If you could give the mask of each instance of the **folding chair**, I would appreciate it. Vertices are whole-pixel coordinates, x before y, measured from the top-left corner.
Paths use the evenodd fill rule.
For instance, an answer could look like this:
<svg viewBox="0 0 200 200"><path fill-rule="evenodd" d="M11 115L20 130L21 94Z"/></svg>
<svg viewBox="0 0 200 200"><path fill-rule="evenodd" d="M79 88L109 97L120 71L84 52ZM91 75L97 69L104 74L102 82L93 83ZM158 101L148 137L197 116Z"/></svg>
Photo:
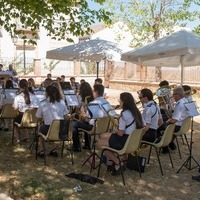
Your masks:
<svg viewBox="0 0 200 200"><path fill-rule="evenodd" d="M36 153L35 157L37 160L38 150L38 141L39 137L42 137L44 140L44 142L54 142L59 141L57 142L62 142L61 157L63 157L63 153L65 142L66 141L71 142L72 140L72 135L73 121L71 120L69 120L69 125L68 130L67 129L63 130L61 131L60 127L61 121L65 121L63 120L55 119L50 126L49 130L48 131L47 135L43 135L42 133L38 133L38 136L36 140ZM46 166L46 149L44 146L44 163ZM71 151L71 161L73 165L73 151ZM62 138L60 138L60 133L61 133L66 136ZM68 132L64 133L62 131L64 130Z"/></svg>
<svg viewBox="0 0 200 200"><path fill-rule="evenodd" d="M14 141L14 126L16 126L20 129L34 129L34 138L35 138L38 126L38 120L35 115L37 110L37 108L29 108L31 109L27 109L24 113L20 124L16 122L13 125L12 143L13 145ZM30 147L31 148L33 143L32 143Z"/></svg>
<svg viewBox="0 0 200 200"><path fill-rule="evenodd" d="M98 136L103 133L106 133L108 130L110 122L110 117L108 116L104 116L106 117L100 118L95 120L95 123L92 130L90 131L89 131L79 128L79 132L85 132L92 136L93 136L92 146L92 150L89 156L84 162L82 165L83 166L88 162L89 162L91 167L90 166L90 171L91 173L92 169L95 169L99 166L95 166L95 159L96 157L100 158L96 152L96 136Z"/></svg>
<svg viewBox="0 0 200 200"><path fill-rule="evenodd" d="M169 124L165 130L163 134L162 139L161 138L160 142L156 143L146 142L148 141L142 141L142 144L145 144L150 145L150 149L147 163L149 163L152 149L152 147L154 147L156 151L157 157L159 164L161 172L162 176L163 174L163 172L159 156L159 151L157 150L163 148L161 147L166 147L166 146L168 147L168 151L170 159L170 161L173 169L173 164L169 148L168 146L172 139L173 134L174 132L175 124Z"/></svg>
<svg viewBox="0 0 200 200"><path fill-rule="evenodd" d="M101 155L100 162L98 170L98 174L97 176L98 178L100 174L100 170L103 160L102 162L102 158L103 156L105 151L110 151L116 154L119 161L120 170L123 181L124 186L125 185L125 181L121 164L122 160L121 162L120 156L125 155L126 155L137 152L141 145L141 141L144 134L144 128L140 128L142 129L137 129L132 132L128 137L126 142L123 148L124 149L118 150L105 146L101 147L103 148ZM141 173L138 156L138 152L136 155L137 159L137 162L140 176L141 178Z"/></svg>
<svg viewBox="0 0 200 200"><path fill-rule="evenodd" d="M6 119L10 119L13 120L16 116L16 112L15 112L13 107L12 104L5 104L3 107L1 112L0 115L1 124L3 124L2 127L3 128L4 126L4 122L5 124L4 120Z"/></svg>
<svg viewBox="0 0 200 200"><path fill-rule="evenodd" d="M192 117L189 117L184 120L180 130L178 132L174 132L174 134L173 134L176 140L178 150L180 159L182 159L182 158L179 145L178 138L179 137L181 137L183 140L183 135L185 139L189 150L189 147L190 149L186 134L189 130L191 125L191 121Z"/></svg>

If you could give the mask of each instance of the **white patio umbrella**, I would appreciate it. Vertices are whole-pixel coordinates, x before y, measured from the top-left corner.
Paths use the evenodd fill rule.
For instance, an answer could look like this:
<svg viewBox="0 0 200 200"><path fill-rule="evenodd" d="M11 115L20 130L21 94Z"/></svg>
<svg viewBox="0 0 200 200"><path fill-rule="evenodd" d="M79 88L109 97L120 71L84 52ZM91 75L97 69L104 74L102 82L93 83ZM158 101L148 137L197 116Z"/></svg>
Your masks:
<svg viewBox="0 0 200 200"><path fill-rule="evenodd" d="M99 67L99 62L106 58L106 59L116 61L120 61L120 57L122 52L122 50L117 43L112 42L100 39L94 39L92 40L84 41L77 44L67 46L48 51L47 50L46 58L51 59L63 60L70 61L77 61L92 62L96 62L97 64L97 77L98 79Z"/></svg>
<svg viewBox="0 0 200 200"><path fill-rule="evenodd" d="M185 30L181 30L170 35L162 38L150 44L128 52L122 54L121 60L137 64L141 64L147 66L163 66L170 67L181 66L181 86L183 82L183 67L200 65L200 36L191 32Z"/></svg>

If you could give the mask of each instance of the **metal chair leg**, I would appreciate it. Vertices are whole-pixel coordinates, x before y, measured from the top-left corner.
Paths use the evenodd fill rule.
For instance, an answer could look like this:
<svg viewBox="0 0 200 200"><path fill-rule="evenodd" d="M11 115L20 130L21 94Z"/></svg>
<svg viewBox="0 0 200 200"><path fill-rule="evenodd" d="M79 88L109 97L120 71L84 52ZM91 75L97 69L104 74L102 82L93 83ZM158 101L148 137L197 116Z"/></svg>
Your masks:
<svg viewBox="0 0 200 200"><path fill-rule="evenodd" d="M179 143L177 137L175 137L177 145L179 156L181 160L182 158L180 150Z"/></svg>
<svg viewBox="0 0 200 200"><path fill-rule="evenodd" d="M12 135L12 146L14 143L14 122L13 122Z"/></svg>
<svg viewBox="0 0 200 200"><path fill-rule="evenodd" d="M163 174L163 172L160 160L158 151L156 147L155 148L156 152L159 164L161 172L162 176Z"/></svg>
<svg viewBox="0 0 200 200"><path fill-rule="evenodd" d="M172 168L174 168L172 159L169 146L168 147L168 153L169 155Z"/></svg>
<svg viewBox="0 0 200 200"><path fill-rule="evenodd" d="M137 161L137 163L139 171L140 179L141 177L141 170L140 166L139 159L138 155L136 155Z"/></svg>
<svg viewBox="0 0 200 200"><path fill-rule="evenodd" d="M100 169L102 164L102 159L104 151L103 149L101 155L100 159L100 163L99 164L97 177L99 177L100 173Z"/></svg>
<svg viewBox="0 0 200 200"><path fill-rule="evenodd" d="M61 153L61 157L63 157L64 146L64 142L66 141L62 141L62 146Z"/></svg>
<svg viewBox="0 0 200 200"><path fill-rule="evenodd" d="M150 147L149 154L147 162L149 164L151 154L152 148L151 144Z"/></svg>

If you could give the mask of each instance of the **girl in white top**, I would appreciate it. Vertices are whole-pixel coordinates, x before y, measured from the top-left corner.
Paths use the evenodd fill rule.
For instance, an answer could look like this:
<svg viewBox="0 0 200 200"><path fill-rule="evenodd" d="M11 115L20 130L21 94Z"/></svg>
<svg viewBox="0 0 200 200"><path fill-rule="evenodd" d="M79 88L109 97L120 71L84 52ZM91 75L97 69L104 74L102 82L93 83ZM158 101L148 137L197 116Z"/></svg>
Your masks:
<svg viewBox="0 0 200 200"><path fill-rule="evenodd" d="M124 92L120 94L120 101L119 99L120 104L120 108L122 108L121 116L120 116L118 124L118 129L114 132L116 133L108 134L106 133L101 135L101 139L99 140L97 144L100 149L103 146L108 146L112 148L117 149L119 150L123 148L130 133L131 134L135 129L144 127L143 126L143 120L141 114L139 110L136 106L133 96L129 93L128 92ZM110 166L109 167L110 163L106 163L108 164L108 170L110 170L112 175L116 175L119 171L119 162L117 158L116 159L116 155L111 152L107 151L109 152L106 152L107 158L107 160L112 160L114 164L115 165Z"/></svg>
<svg viewBox="0 0 200 200"><path fill-rule="evenodd" d="M45 135L47 134L50 126L54 119L63 119L67 120L68 118L68 114L69 112L61 95L57 87L51 85L46 88L46 96L47 98L43 101L40 104L36 113L36 117L44 120L44 124L39 127L39 132ZM43 140L40 136L39 141L40 152L37 156L44 157L44 149ZM58 156L58 154L56 150L56 147L53 143L52 145L52 149L49 154L50 155L56 157Z"/></svg>
<svg viewBox="0 0 200 200"><path fill-rule="evenodd" d="M36 96L30 93L29 94L28 87L28 81L25 79L21 79L19 83L20 91L18 95L16 97L15 95L13 107L18 113L17 117L14 120L14 122L16 122L20 124L22 119L23 114L27 109L32 108L37 108L39 104L39 101ZM19 137L19 128L16 126L14 126L14 132L15 142L18 143L20 142ZM26 130L26 139L28 139L28 133Z"/></svg>

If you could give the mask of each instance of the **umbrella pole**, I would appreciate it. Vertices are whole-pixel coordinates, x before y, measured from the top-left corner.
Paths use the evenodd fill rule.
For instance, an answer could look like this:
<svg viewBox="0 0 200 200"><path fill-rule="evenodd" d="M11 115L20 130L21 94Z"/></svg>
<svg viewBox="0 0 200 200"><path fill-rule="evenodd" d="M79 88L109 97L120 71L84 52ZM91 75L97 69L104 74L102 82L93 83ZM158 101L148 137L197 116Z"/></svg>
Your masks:
<svg viewBox="0 0 200 200"><path fill-rule="evenodd" d="M99 62L96 62L97 66L97 79L99 76Z"/></svg>
<svg viewBox="0 0 200 200"><path fill-rule="evenodd" d="M182 54L180 58L181 72L181 87L183 84L183 78L184 74L183 69L183 56Z"/></svg>

